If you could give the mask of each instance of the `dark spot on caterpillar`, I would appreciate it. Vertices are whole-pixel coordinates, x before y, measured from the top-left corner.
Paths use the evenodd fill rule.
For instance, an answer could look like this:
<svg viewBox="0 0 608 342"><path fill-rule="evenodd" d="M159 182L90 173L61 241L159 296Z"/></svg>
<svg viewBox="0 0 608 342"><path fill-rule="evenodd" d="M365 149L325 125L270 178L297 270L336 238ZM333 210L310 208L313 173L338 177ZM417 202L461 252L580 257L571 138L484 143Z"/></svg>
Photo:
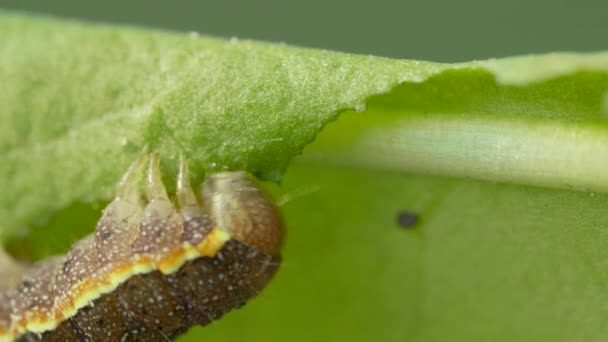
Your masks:
<svg viewBox="0 0 608 342"><path fill-rule="evenodd" d="M62 270L62 272L67 273L71 266L71 259L68 258L63 264L61 268Z"/></svg>
<svg viewBox="0 0 608 342"><path fill-rule="evenodd" d="M408 211L401 211L397 213L396 220L398 225L403 228L413 228L419 220L419 215L415 213Z"/></svg>
<svg viewBox="0 0 608 342"><path fill-rule="evenodd" d="M161 180L157 156L152 156L147 176L146 200L142 203L138 180L143 160L136 161L121 181L116 197L106 208L93 234L75 243L66 256L47 259L23 270L21 279L7 288L0 288L0 340L41 341L165 341L178 336L194 325L205 325L238 307L259 293L279 269L283 230L278 211L256 185L241 172L221 172L207 177L198 196L193 192L188 179L185 160L181 161L174 204L169 198Z"/></svg>
<svg viewBox="0 0 608 342"><path fill-rule="evenodd" d="M112 234L111 232L106 230L107 231L102 232L100 235L100 236L102 240L106 240L110 238Z"/></svg>
<svg viewBox="0 0 608 342"><path fill-rule="evenodd" d="M28 280L23 280L21 284L22 287L25 288L29 288L33 286L35 284L32 281Z"/></svg>

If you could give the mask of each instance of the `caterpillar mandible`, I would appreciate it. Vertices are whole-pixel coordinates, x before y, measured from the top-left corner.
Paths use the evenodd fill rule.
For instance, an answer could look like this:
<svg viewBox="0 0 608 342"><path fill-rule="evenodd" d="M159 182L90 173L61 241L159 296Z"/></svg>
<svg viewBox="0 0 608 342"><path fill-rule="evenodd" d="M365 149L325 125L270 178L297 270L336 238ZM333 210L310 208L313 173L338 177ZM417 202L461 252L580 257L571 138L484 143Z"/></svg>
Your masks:
<svg viewBox="0 0 608 342"><path fill-rule="evenodd" d="M158 155L141 155L131 166L120 181L114 200L107 205L92 234L77 242L65 256L49 258L24 269L17 281L3 281L0 285L0 341L165 341L181 334L193 326L207 324L234 308L238 308L264 288L278 270L284 229L278 210L260 188L242 172L223 172L207 175L198 197L191 187L185 158L181 157L174 203L169 197L162 181ZM146 174L145 200L139 185L147 159L149 161Z"/></svg>

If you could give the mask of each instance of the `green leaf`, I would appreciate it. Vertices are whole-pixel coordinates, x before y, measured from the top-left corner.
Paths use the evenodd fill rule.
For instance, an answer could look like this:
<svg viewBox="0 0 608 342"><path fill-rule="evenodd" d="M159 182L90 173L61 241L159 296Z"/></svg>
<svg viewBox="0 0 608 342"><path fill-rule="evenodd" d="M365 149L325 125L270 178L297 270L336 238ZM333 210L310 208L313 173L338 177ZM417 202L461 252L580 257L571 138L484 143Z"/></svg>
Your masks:
<svg viewBox="0 0 608 342"><path fill-rule="evenodd" d="M133 28L84 24L6 13L0 14L0 230L4 240L19 233L28 237L12 246L35 258L65 249L74 239L92 230L101 205L113 195L114 185L127 166L144 147L161 152L167 181L173 181L179 152L188 154L197 182L209 171L227 168L247 170L267 180L279 181L290 164L278 193L292 199L282 207L290 230L283 271L260 298L210 327L193 330L184 340L216 339L225 341L342 340L356 341L507 340L604 340L608 335L602 318L606 316L605 237L608 148L608 53L578 54L564 53L455 64L394 60L248 41L226 40ZM421 221L412 229L399 228L394 217L403 210L419 213ZM294 163L289 162L316 139Z"/></svg>

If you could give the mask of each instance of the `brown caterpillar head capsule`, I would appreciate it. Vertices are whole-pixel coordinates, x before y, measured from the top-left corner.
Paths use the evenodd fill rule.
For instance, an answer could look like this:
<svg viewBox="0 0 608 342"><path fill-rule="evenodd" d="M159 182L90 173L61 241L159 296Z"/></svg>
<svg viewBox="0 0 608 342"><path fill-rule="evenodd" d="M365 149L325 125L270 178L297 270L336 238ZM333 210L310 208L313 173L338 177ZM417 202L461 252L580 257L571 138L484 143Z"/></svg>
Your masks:
<svg viewBox="0 0 608 342"><path fill-rule="evenodd" d="M236 239L244 242L269 255L278 255L280 251L284 234L280 216L277 209L257 185L250 180L244 172L223 172L209 175L204 182L202 191L203 205L220 228L226 231Z"/></svg>

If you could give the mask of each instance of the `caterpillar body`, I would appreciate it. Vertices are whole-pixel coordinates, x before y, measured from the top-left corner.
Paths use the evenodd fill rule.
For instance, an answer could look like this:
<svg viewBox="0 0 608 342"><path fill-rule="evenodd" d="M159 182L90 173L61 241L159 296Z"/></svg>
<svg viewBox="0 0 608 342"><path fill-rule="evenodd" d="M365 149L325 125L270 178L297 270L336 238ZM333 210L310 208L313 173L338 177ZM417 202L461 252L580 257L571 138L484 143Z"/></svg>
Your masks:
<svg viewBox="0 0 608 342"><path fill-rule="evenodd" d="M277 271L280 263L280 251L284 234L282 222L278 211L265 194L242 172L224 172L207 175L198 197L192 189L185 159L181 158L174 203L169 197L161 180L158 156L141 156L123 176L114 199L104 210L94 232L76 243L65 256L49 258L22 270L22 274L13 281L6 279L0 282L0 341L165 341L176 337L195 325L205 325L234 308L238 308L261 291ZM139 185L146 158L149 160L144 201Z"/></svg>

